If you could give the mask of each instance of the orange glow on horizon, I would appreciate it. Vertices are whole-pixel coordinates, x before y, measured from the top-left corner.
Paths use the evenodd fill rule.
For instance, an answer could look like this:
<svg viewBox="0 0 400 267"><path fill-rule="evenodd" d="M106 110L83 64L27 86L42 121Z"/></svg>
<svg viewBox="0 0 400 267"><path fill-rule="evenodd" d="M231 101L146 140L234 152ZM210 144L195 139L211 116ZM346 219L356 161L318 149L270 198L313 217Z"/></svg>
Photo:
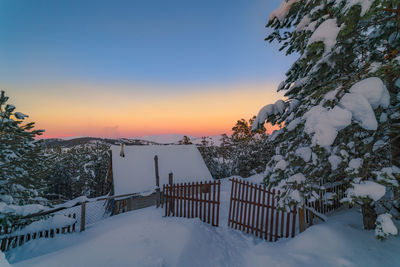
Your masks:
<svg viewBox="0 0 400 267"><path fill-rule="evenodd" d="M123 86L113 86L112 89L95 85L64 85L60 91L60 85L42 87L23 94L10 94L10 103L15 104L18 111L28 114L31 120L36 122L36 128L46 130L42 138L77 136L111 137L115 138L124 137L128 138L146 135L171 134L185 134L195 136L205 136L218 135L224 133L230 134L232 126L241 118L247 119L257 114L260 108L283 97L276 92L276 85L269 83L257 83L255 84L241 84L233 86L196 86L196 90L171 90L171 86L158 88L154 91L154 86L133 86L136 90L129 90ZM278 127L267 126L269 132ZM50 88L57 88L57 91Z"/></svg>

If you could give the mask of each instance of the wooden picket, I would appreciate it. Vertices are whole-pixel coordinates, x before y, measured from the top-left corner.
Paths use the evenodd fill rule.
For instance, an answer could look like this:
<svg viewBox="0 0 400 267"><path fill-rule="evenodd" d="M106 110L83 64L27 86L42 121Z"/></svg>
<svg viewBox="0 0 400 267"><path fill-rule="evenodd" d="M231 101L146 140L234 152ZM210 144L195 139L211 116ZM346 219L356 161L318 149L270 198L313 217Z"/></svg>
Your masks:
<svg viewBox="0 0 400 267"><path fill-rule="evenodd" d="M27 242L39 238L52 238L57 234L75 232L76 226L75 228L76 222L71 225L66 226L59 228L44 230L39 231L32 233L27 233L19 235L13 235L11 228L7 228L1 229L2 233L6 235L0 239L0 250L4 252L22 245ZM76 220L76 215L75 213L72 215L68 215L68 217L72 217Z"/></svg>
<svg viewBox="0 0 400 267"><path fill-rule="evenodd" d="M163 201L162 205L165 209L165 216L170 216L190 218L200 218L202 221L217 227L219 223L220 188L220 181L210 181L208 182L202 182L182 183L163 185Z"/></svg>
<svg viewBox="0 0 400 267"><path fill-rule="evenodd" d="M334 183L329 183L325 181L321 181L320 186L324 185L322 190L321 188L318 193L319 199L312 201L306 199L305 204L310 208L321 214L325 214L335 210L339 208L344 205L340 201L344 196L345 192L345 188L343 184L338 182ZM309 210L305 210L305 220L308 225L313 225L313 220L314 214ZM335 198L328 203L327 201L323 201L322 198L326 193L331 193L335 195Z"/></svg>
<svg viewBox="0 0 400 267"><path fill-rule="evenodd" d="M244 232L249 233L269 241L275 241L283 237L294 237L296 229L296 220L297 208L295 207L288 212L279 208L275 203L275 195L279 195L279 191L272 190L272 191L266 189L265 185L259 185L234 178L235 179L230 179L232 183L231 190L231 194L229 212L228 226L235 229L238 229Z"/></svg>

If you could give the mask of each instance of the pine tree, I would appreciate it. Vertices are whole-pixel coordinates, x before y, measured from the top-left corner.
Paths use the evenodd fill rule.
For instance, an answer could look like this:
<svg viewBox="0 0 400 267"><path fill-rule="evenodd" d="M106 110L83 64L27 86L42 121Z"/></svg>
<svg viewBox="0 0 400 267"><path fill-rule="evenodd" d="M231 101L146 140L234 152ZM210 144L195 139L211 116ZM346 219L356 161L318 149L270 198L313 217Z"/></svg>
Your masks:
<svg viewBox="0 0 400 267"><path fill-rule="evenodd" d="M303 206L305 199L313 200L319 197L319 191L335 182L343 183L347 188L347 196L345 200L362 206L364 229L374 229L377 212L392 212L393 195L398 189L399 183L398 168L392 166L395 162L392 157L391 136L394 143L395 121L398 117L399 89L400 57L398 56L400 44L400 6L397 0L334 1L324 0L284 0L279 8L271 14L267 27L272 28L272 33L265 39L269 42L276 41L282 44L280 50L286 50L286 54L298 54L299 58L293 64L286 74L286 80L279 85L278 91L285 90L286 102L278 101L261 109L253 126L253 130L263 125L265 121L275 124L285 124L282 129L273 133L269 139L276 145L275 155L268 164L266 182L269 186L278 186L282 189L280 197L280 204L286 206L296 204ZM321 198L329 201L335 194L327 194Z"/></svg>
<svg viewBox="0 0 400 267"><path fill-rule="evenodd" d="M41 147L38 142L36 142L34 138L42 134L44 130L34 130L34 122L23 124L24 119L28 116L20 112L15 111L15 105L7 104L8 98L3 90L1 91L0 98L0 196L1 204L0 219L2 225L9 225L14 223L23 216L17 212L12 212L13 208L8 209L11 212L7 212L6 206L11 205L44 204L48 202L42 197L46 186L44 179L46 169L44 164L46 160Z"/></svg>
<svg viewBox="0 0 400 267"><path fill-rule="evenodd" d="M186 145L193 144L188 136L184 135L186 136L183 136L183 139L178 142L180 145Z"/></svg>

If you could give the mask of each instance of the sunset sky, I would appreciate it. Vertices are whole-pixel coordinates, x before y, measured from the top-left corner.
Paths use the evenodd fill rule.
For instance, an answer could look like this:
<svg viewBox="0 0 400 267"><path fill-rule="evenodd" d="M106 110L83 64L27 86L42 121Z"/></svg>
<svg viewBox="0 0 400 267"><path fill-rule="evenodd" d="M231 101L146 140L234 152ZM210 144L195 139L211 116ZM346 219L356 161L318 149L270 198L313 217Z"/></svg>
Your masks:
<svg viewBox="0 0 400 267"><path fill-rule="evenodd" d="M46 129L45 137L87 136L116 137L132 137L145 135L175 133L199 136L229 133L237 119L252 117L265 104L272 103L283 96L276 93L276 88L294 59L278 51L278 45L263 41L268 32L265 26L269 13L279 5L282 0L171 1L159 0L125 1L39 0L27 1L0 1L0 88L10 96L10 102L36 122L37 128Z"/></svg>

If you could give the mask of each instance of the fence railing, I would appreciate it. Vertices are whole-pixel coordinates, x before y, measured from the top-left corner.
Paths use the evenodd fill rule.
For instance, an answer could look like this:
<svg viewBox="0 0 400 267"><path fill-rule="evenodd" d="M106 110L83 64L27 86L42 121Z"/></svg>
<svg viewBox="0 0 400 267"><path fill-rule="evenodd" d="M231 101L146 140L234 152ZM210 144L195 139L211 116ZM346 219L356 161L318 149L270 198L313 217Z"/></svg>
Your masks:
<svg viewBox="0 0 400 267"><path fill-rule="evenodd" d="M244 181L234 178L235 179L230 179L232 183L229 213L228 226L270 241L275 241L282 237L294 237L296 232L296 219L297 209L295 206L289 213L283 210L279 210L276 201L276 197L280 192L274 190L270 191L263 185L259 185Z"/></svg>
<svg viewBox="0 0 400 267"><path fill-rule="evenodd" d="M327 183L323 181L321 181L320 186L323 188L319 190L319 200L313 201L306 201L306 205L310 206L318 212L324 214L337 209L343 205L340 201L344 196L345 191L344 189L344 185L341 183ZM334 198L330 200L322 200L323 196L330 193L334 195Z"/></svg>
<svg viewBox="0 0 400 267"><path fill-rule="evenodd" d="M163 198L162 205L165 209L165 216L171 216L191 218L200 218L202 221L217 227L219 223L220 195L220 181L211 181L209 182L198 182L163 185Z"/></svg>
<svg viewBox="0 0 400 267"><path fill-rule="evenodd" d="M3 228L2 231L3 236L0 240L0 250L4 252L22 245L27 242L39 238L52 238L56 235L61 234L75 232L76 228L76 215L75 213L73 214L69 214L68 217L73 218L75 221L71 224L59 227L53 227L55 228L49 227L48 229L40 230L29 232L24 232L23 227L20 234L18 229L13 232L12 227L8 228Z"/></svg>

